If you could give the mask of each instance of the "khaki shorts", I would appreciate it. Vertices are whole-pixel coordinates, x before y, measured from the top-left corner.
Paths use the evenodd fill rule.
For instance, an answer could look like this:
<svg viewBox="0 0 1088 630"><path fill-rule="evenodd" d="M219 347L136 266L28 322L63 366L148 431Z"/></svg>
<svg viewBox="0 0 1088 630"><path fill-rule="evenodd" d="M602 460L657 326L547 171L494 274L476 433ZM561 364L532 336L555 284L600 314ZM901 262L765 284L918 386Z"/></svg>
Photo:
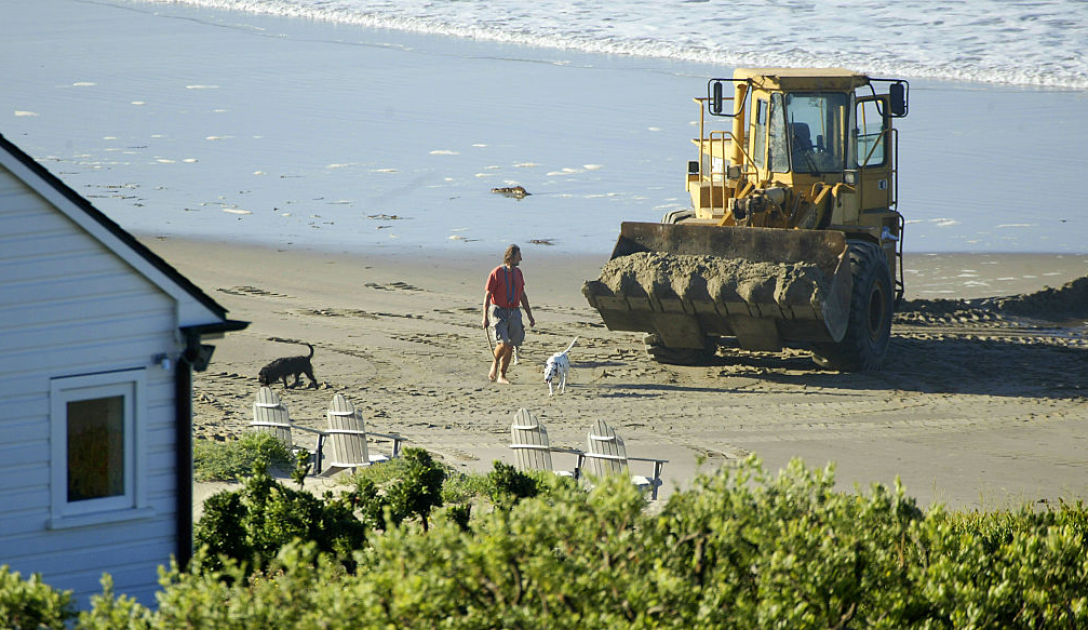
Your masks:
<svg viewBox="0 0 1088 630"><path fill-rule="evenodd" d="M525 332L522 320L520 308L503 308L493 304L489 306L490 333L496 342L502 342L514 346L521 346L524 340Z"/></svg>

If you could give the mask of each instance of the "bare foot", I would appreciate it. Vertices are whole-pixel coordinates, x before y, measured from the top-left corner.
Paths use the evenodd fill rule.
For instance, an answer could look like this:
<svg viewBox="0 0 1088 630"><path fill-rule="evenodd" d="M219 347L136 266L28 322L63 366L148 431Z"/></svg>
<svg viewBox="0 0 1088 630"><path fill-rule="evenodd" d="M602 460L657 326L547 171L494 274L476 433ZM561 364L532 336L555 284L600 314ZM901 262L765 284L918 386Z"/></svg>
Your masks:
<svg viewBox="0 0 1088 630"><path fill-rule="evenodd" d="M501 375L497 377L496 382L502 384L510 384L510 381L505 377Z"/></svg>
<svg viewBox="0 0 1088 630"><path fill-rule="evenodd" d="M491 367L489 372L488 377L490 381L495 381L497 374L497 366L493 363Z"/></svg>

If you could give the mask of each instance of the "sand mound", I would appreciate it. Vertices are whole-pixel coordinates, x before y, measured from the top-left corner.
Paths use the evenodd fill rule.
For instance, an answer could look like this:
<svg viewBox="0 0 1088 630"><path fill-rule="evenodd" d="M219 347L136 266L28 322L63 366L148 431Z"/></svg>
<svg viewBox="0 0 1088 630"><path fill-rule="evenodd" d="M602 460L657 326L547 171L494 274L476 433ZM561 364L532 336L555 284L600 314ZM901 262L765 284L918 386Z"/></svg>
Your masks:
<svg viewBox="0 0 1088 630"><path fill-rule="evenodd" d="M1088 318L1088 277L1083 277L1067 283L1058 289L1048 287L1038 292L1022 295L965 300L944 299L926 300L907 300L899 307L899 315L908 320L926 316L949 316L972 320L991 320L1005 315L1051 321L1066 321L1071 319Z"/></svg>
<svg viewBox="0 0 1088 630"><path fill-rule="evenodd" d="M1048 287L1033 294L988 299L984 300L985 306L1007 313L1024 317L1053 320L1061 320L1088 317L1088 277L1083 277L1067 283L1058 289Z"/></svg>

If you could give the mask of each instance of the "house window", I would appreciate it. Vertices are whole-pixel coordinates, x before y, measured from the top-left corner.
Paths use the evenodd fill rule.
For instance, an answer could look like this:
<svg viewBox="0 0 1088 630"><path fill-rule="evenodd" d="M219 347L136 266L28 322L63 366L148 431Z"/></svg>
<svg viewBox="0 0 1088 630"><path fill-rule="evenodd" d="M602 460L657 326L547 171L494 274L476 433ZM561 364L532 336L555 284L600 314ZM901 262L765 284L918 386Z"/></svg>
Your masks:
<svg viewBox="0 0 1088 630"><path fill-rule="evenodd" d="M144 442L141 419L143 415L145 379L144 369L53 379L51 388L52 436L52 527L83 525L142 516L138 512L145 508L141 486L143 459L139 456Z"/></svg>
<svg viewBox="0 0 1088 630"><path fill-rule="evenodd" d="M126 395L109 395L104 397L79 400L70 400L67 404L67 501L73 502L125 495L125 451L126 429Z"/></svg>

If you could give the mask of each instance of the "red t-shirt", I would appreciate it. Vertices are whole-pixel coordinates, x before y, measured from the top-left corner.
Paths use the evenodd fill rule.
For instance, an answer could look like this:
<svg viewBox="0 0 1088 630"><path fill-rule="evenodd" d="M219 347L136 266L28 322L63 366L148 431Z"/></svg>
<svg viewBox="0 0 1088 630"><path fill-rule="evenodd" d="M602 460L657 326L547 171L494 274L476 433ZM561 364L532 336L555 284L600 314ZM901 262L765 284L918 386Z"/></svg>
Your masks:
<svg viewBox="0 0 1088 630"><path fill-rule="evenodd" d="M501 265L493 270L489 275L484 289L491 293L491 302L503 308L514 308L519 307L524 291L524 280L521 270L516 267L511 270Z"/></svg>

